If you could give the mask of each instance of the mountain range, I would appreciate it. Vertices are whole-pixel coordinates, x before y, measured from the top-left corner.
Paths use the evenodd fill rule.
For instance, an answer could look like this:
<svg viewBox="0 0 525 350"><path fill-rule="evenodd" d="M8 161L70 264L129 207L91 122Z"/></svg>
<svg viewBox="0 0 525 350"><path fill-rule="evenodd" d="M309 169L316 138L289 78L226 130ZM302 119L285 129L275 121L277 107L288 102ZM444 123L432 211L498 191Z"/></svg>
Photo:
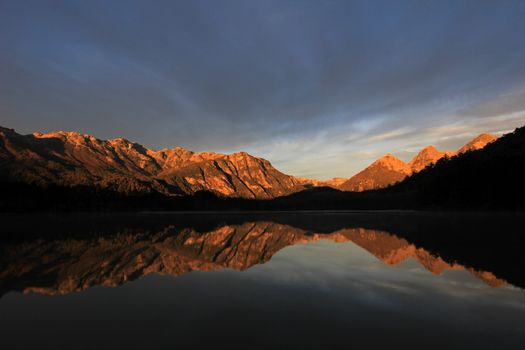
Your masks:
<svg viewBox="0 0 525 350"><path fill-rule="evenodd" d="M21 182L40 186L55 185L68 187L79 186L89 186L124 193L159 193L170 196L190 195L203 190L222 197L257 199L270 199L287 195L314 187L329 187L345 191L361 191L386 187L402 180L408 176L419 171L443 158L482 148L497 138L493 135L483 134L472 140L455 152L449 151L442 152L431 146L426 147L407 163L390 154L385 155L351 178L336 178L324 181L287 175L274 168L269 161L243 152L234 153L230 155L211 152L193 152L180 147L156 151L122 138L103 140L82 133L57 131L45 134L36 132L28 135L17 134L13 129L0 127L0 180L7 182Z"/></svg>
<svg viewBox="0 0 525 350"><path fill-rule="evenodd" d="M489 143L497 139L497 137L487 133L483 133L473 139L456 151L440 151L431 145L426 147L419 152L413 159L406 163L391 154L387 154L374 162L369 166L340 185L339 189L346 191L360 191L384 188L397 182L401 181L412 174L419 172L428 166L434 164L439 160L445 157L452 157L470 151L477 150L483 148Z"/></svg>
<svg viewBox="0 0 525 350"><path fill-rule="evenodd" d="M29 135L21 135L10 129L0 127L0 178L9 181L18 181L40 185L54 184L61 186L93 186L126 193L135 192L159 192L166 195L176 195L191 194L201 190L209 191L221 196L249 198L272 198L292 193L304 188L295 177L284 174L276 169L266 160L241 152L228 155L210 152L196 153L180 147L155 151L122 138L110 140L100 140L92 136L73 132L34 133Z"/></svg>

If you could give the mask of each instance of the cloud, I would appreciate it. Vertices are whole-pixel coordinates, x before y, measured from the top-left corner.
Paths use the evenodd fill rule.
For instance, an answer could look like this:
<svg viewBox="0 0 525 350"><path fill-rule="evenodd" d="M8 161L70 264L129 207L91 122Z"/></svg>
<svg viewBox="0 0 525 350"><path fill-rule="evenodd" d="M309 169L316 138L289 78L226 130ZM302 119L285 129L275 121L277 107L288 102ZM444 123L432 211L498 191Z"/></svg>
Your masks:
<svg viewBox="0 0 525 350"><path fill-rule="evenodd" d="M496 97L475 105L467 106L459 112L461 116L482 118L503 116L505 115L509 115L525 111L525 90L523 91L512 91L509 93ZM525 81L524 86L525 88Z"/></svg>
<svg viewBox="0 0 525 350"><path fill-rule="evenodd" d="M496 3L473 1L381 2L355 1L277 1L249 2L229 1L154 2L128 1L53 2L53 7L40 1L2 1L0 12L0 123L24 132L64 129L92 133L101 138L122 136L155 148L182 146L195 150L235 151L244 150L256 152L290 173L322 177L347 176L373 160L366 157L392 151L407 155L420 144L437 142L447 147L455 144L455 133L473 133L484 127L495 129L512 129L520 117L496 121L495 117L521 111L525 73L525 47L521 33L525 32L525 5L521 0ZM441 127L449 131L436 132Z"/></svg>

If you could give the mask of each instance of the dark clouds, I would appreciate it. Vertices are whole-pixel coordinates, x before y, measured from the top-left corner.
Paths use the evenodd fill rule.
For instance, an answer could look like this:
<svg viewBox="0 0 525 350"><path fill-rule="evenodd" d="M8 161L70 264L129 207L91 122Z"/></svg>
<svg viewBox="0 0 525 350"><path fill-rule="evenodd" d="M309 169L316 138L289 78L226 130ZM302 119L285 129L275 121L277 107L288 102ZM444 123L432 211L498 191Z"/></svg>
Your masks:
<svg viewBox="0 0 525 350"><path fill-rule="evenodd" d="M191 149L226 151L246 150L268 158L283 170L300 175L325 176L349 176L377 155L391 150L408 157L420 144L435 143L454 147L478 131L501 131L524 122L522 97L525 92L525 2L517 1L240 1L0 1L0 124L25 132L64 129L92 133L102 138L123 136L156 148L181 145Z"/></svg>

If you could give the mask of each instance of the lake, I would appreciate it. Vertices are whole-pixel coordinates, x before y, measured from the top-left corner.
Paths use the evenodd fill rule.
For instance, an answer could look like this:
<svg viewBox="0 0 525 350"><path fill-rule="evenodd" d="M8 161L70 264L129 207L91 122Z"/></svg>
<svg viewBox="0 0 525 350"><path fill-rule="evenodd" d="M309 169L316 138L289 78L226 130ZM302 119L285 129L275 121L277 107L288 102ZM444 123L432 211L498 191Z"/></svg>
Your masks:
<svg viewBox="0 0 525 350"><path fill-rule="evenodd" d="M262 213L162 213L112 214L2 214L0 269L0 346L4 349L164 349L170 348L281 349L387 348L394 349L525 349L525 291L523 230L525 219L523 215L396 212L320 212Z"/></svg>

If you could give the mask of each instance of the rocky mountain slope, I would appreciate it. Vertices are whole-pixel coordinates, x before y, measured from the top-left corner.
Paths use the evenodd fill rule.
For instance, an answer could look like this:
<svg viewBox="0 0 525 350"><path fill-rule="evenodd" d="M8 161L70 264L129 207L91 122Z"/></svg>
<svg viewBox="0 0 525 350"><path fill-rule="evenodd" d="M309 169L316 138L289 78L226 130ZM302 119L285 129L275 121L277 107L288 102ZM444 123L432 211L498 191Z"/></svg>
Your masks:
<svg viewBox="0 0 525 350"><path fill-rule="evenodd" d="M342 178L338 177L326 180L319 180L307 178L300 177L296 177L296 180L298 180L300 184L306 187L306 188L315 187L328 187L337 188L348 179L346 178Z"/></svg>
<svg viewBox="0 0 525 350"><path fill-rule="evenodd" d="M340 185L340 189L347 191L361 191L378 188L382 188L402 180L411 173L410 167L401 160L390 154L387 154L374 162L368 167Z"/></svg>
<svg viewBox="0 0 525 350"><path fill-rule="evenodd" d="M110 140L100 140L92 136L73 132L36 133L29 135L21 135L10 129L0 127L0 179L7 181L18 181L44 185L54 184L62 186L73 186L80 185L100 187L127 193L132 192L158 192L169 195L191 194L201 190L206 190L222 196L249 198L271 198L291 193L304 188L294 177L279 172L266 160L241 152L228 155L210 152L196 153L180 147L155 151L122 138Z"/></svg>
<svg viewBox="0 0 525 350"><path fill-rule="evenodd" d="M385 155L360 172L349 179L340 185L339 189L346 191L361 191L384 188L393 184L399 182L411 174L419 172L428 166L435 163L440 159L446 156L450 157L467 152L483 148L489 143L495 140L495 136L486 133L478 136L456 151L439 151L433 146L428 146L422 150L410 161L406 163L390 154Z"/></svg>
<svg viewBox="0 0 525 350"><path fill-rule="evenodd" d="M497 138L496 136L486 133L482 133L459 149L457 152L459 154L464 153L468 151L474 151L485 147L487 144L492 142L496 140Z"/></svg>
<svg viewBox="0 0 525 350"><path fill-rule="evenodd" d="M442 152L438 150L432 145L426 147L417 154L407 165L410 173L414 172L418 172L422 170L429 165L436 163L440 159L446 156L450 157L455 155L455 152L450 151L446 151Z"/></svg>
<svg viewBox="0 0 525 350"><path fill-rule="evenodd" d="M178 229L169 226L157 232L126 232L101 237L77 239L41 240L23 243L1 250L0 261L0 293L14 290L47 294L64 294L80 291L93 286L101 285L114 287L152 273L176 276L193 271L208 271L226 268L242 270L267 262L276 253L287 246L325 239L341 242L353 242L387 264L396 265L409 258L417 260L425 269L437 275L448 269L466 270L489 285L496 287L506 283L489 272L471 269L456 263L449 263L422 248L417 247L405 240L384 231L361 228L340 229L331 233L313 233L292 226L266 221L257 221L231 225L224 225L202 233L189 228Z"/></svg>
<svg viewBox="0 0 525 350"><path fill-rule="evenodd" d="M410 162L406 163L390 154L385 155L351 178L335 178L323 181L286 175L276 169L266 160L241 152L228 155L210 152L196 153L180 147L155 151L125 139L101 140L89 135L72 132L35 133L28 135L21 135L10 129L0 127L0 180L22 182L39 185L84 186L107 189L123 193L145 193L158 192L169 196L191 194L200 191L208 191L224 197L267 199L283 196L312 187L329 187L346 191L360 191L383 188L398 182L446 156L450 157L472 150L480 149L497 138L493 135L481 134L455 152L449 151L442 152L431 146L424 148Z"/></svg>

